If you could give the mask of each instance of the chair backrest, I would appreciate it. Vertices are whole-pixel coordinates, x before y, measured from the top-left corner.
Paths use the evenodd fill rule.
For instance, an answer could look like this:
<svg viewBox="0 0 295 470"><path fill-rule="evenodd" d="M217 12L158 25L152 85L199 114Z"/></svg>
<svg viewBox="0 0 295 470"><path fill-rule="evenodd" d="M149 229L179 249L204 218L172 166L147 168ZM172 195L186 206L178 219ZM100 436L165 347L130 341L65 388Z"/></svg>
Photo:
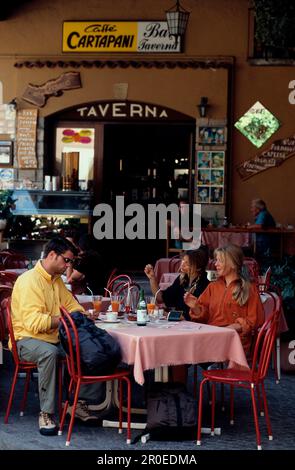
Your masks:
<svg viewBox="0 0 295 470"><path fill-rule="evenodd" d="M116 274L116 272L119 270L116 268L114 268L111 272L108 279L106 284L106 288L108 289L111 282L114 278Z"/></svg>
<svg viewBox="0 0 295 470"><path fill-rule="evenodd" d="M172 257L169 262L169 266L168 271L170 273L174 272L178 272L181 264L182 259L183 258L178 255Z"/></svg>
<svg viewBox="0 0 295 470"><path fill-rule="evenodd" d="M11 298L7 299L6 308L6 316L7 326L10 338L12 349L12 354L16 365L20 362L16 344L13 327L12 323L11 312Z"/></svg>
<svg viewBox="0 0 295 470"><path fill-rule="evenodd" d="M26 257L20 254L8 254L3 260L3 265L5 269L14 269L12 268L18 269L27 268L29 261Z"/></svg>
<svg viewBox="0 0 295 470"><path fill-rule="evenodd" d="M19 274L12 272L0 271L0 284L12 287L14 284L19 275Z"/></svg>
<svg viewBox="0 0 295 470"><path fill-rule="evenodd" d="M127 283L131 284L132 282L131 278L127 275L126 274L122 274L114 277L107 286L107 289L111 292L115 294L117 294L117 288ZM106 290L106 295L108 295L108 293Z"/></svg>
<svg viewBox="0 0 295 470"><path fill-rule="evenodd" d="M68 371L71 377L75 379L82 376L81 365L80 344L77 329L73 320L70 314L65 307L61 306L60 308L61 316L60 320L64 327L66 333L68 344L68 352L66 355L67 361Z"/></svg>
<svg viewBox="0 0 295 470"><path fill-rule="evenodd" d="M276 336L277 336L278 328L281 312L281 299L279 296L273 297L275 302L273 311L269 319L265 321L259 331L256 342L253 356L252 371L252 375L253 383L264 379L267 373L272 352Z"/></svg>
<svg viewBox="0 0 295 470"><path fill-rule="evenodd" d="M2 342L6 342L8 338L8 331L6 319L6 307L7 299L11 296L12 290L12 286L0 285L0 341Z"/></svg>
<svg viewBox="0 0 295 470"><path fill-rule="evenodd" d="M258 287L260 292L264 292L268 290L269 290L270 286L271 274L271 267L269 267L263 276L259 276L258 279Z"/></svg>
<svg viewBox="0 0 295 470"><path fill-rule="evenodd" d="M132 310L136 310L137 305L138 305L140 293L140 285L134 282L129 283L131 284L125 282L121 285L120 285L116 291L116 295L117 294L123 297L123 301L124 305L126 311Z"/></svg>

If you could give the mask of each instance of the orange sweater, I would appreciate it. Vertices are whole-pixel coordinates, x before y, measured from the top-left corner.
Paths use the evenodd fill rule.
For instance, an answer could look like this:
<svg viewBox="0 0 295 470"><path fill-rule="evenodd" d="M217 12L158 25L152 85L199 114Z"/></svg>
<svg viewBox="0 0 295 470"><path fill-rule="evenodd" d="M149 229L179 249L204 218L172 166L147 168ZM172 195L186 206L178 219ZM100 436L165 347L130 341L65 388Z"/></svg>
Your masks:
<svg viewBox="0 0 295 470"><path fill-rule="evenodd" d="M197 314L190 310L190 316L193 321L218 326L226 326L234 323L238 323L242 326L242 330L239 334L246 353L248 353L251 345L251 341L252 331L261 326L264 320L264 312L258 291L255 285L251 283L249 298L245 305L241 306L233 299L232 295L235 283L231 283L227 288L223 277L214 282L211 282L202 294L198 297L198 304L201 309L201 313Z"/></svg>

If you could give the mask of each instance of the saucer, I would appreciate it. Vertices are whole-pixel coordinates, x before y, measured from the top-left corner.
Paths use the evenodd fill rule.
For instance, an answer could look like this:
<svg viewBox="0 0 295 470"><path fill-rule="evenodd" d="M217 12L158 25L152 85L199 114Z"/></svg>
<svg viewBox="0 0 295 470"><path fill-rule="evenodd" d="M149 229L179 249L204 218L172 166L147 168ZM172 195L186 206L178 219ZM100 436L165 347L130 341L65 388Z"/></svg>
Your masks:
<svg viewBox="0 0 295 470"><path fill-rule="evenodd" d="M105 319L101 321L104 323L120 323L120 320L119 319L115 320L111 320Z"/></svg>

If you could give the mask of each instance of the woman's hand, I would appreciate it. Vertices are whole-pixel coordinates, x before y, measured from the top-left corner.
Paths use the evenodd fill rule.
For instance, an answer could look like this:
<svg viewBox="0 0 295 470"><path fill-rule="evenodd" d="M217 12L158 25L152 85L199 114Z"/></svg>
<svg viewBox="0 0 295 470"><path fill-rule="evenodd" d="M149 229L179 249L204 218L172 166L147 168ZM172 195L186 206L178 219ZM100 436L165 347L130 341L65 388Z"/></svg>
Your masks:
<svg viewBox="0 0 295 470"><path fill-rule="evenodd" d="M234 323L232 324L231 324L227 326L228 328L233 329L239 333L242 331L242 325L239 323Z"/></svg>
<svg viewBox="0 0 295 470"><path fill-rule="evenodd" d="M151 264L147 264L149 265L146 265L144 271L146 275L149 279L154 279L155 277L155 275L153 267Z"/></svg>
<svg viewBox="0 0 295 470"><path fill-rule="evenodd" d="M184 300L185 304L191 308L192 309L196 308L198 305L198 298L193 295L189 293L185 293L184 296Z"/></svg>

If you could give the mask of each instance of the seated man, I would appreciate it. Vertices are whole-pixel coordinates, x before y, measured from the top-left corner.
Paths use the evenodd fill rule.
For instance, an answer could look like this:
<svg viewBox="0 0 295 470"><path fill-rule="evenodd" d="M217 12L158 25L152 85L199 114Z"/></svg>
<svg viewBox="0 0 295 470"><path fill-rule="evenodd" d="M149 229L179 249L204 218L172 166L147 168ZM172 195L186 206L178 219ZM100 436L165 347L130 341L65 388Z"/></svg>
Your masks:
<svg viewBox="0 0 295 470"><path fill-rule="evenodd" d="M44 251L44 258L38 262L34 268L19 276L13 288L11 308L12 312L12 322L19 355L20 359L37 363L40 407L39 422L40 433L44 435L56 435L57 429L53 416L55 407L56 369L58 356L63 354L59 346L58 328L60 315L60 306L63 305L69 312L78 311L84 312L83 307L79 304L65 286L61 278L67 267L74 262L76 250L72 243L63 238L54 238L46 244ZM97 416L91 416L85 402L79 401L76 414L82 421L97 420ZM84 385L80 395L87 399L88 390L94 386Z"/></svg>
<svg viewBox="0 0 295 470"><path fill-rule="evenodd" d="M263 200L259 199L253 199L251 205L251 212L255 219L255 223L249 226L249 228L265 229L277 227L275 221L273 217L267 209L266 204ZM262 257L265 255L269 255L273 247L273 240L270 234L264 233L256 233L256 253L258 257Z"/></svg>

